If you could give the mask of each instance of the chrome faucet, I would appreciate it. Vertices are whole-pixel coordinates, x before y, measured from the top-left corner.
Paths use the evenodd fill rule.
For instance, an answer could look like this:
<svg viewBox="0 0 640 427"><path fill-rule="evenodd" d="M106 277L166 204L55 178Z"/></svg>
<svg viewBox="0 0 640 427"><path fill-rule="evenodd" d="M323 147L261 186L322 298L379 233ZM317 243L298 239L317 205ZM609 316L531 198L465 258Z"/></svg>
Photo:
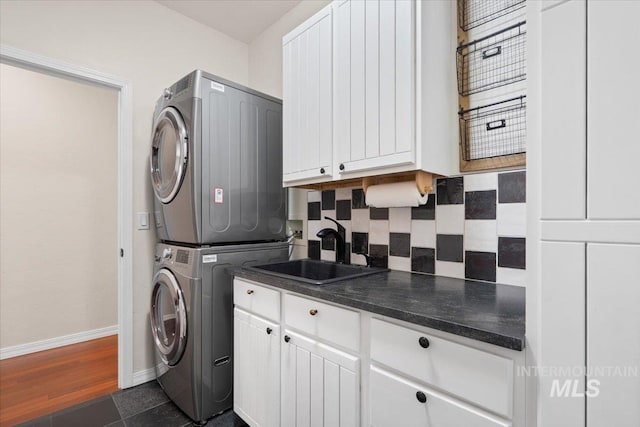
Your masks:
<svg viewBox="0 0 640 427"><path fill-rule="evenodd" d="M335 220L329 217L325 216L324 218L331 221L335 223L337 227L337 231L333 229L329 228L324 228L317 232L316 236L322 239L329 236L333 236L336 242L336 262L343 264L345 263L346 243L346 231L344 227Z"/></svg>

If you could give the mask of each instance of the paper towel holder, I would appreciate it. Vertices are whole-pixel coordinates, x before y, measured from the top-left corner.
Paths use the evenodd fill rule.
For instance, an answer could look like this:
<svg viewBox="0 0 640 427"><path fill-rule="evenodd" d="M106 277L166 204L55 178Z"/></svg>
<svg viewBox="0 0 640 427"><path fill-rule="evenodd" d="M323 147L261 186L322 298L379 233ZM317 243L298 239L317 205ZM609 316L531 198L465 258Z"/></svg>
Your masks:
<svg viewBox="0 0 640 427"><path fill-rule="evenodd" d="M415 181L418 191L423 195L431 192L433 185L433 174L420 170L418 171L409 172L380 176L376 176L366 177L362 179L362 187L364 192L366 193L368 186L375 185L409 181Z"/></svg>

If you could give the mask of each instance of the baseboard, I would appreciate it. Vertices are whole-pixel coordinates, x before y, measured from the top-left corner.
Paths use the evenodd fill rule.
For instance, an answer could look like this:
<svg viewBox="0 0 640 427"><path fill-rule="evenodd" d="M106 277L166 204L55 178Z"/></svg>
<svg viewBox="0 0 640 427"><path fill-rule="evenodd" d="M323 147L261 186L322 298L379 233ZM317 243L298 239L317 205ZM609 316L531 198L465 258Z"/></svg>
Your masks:
<svg viewBox="0 0 640 427"><path fill-rule="evenodd" d="M6 359L55 348L87 341L112 335L118 334L118 325L114 325L108 327L91 330L63 336L4 348L0 349L0 360Z"/></svg>
<svg viewBox="0 0 640 427"><path fill-rule="evenodd" d="M156 372L155 368L150 368L144 370L138 371L133 373L132 386L136 386L150 381L156 379Z"/></svg>

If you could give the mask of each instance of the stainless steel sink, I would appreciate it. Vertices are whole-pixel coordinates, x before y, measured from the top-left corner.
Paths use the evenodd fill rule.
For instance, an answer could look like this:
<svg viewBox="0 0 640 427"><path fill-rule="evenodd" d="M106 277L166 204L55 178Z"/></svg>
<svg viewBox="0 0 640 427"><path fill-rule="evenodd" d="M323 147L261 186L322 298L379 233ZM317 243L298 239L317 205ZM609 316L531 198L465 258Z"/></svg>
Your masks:
<svg viewBox="0 0 640 427"><path fill-rule="evenodd" d="M388 269L341 264L331 262L307 259L291 261L247 267L246 268L266 274L279 277L297 280L312 284L321 285L360 277L389 271Z"/></svg>

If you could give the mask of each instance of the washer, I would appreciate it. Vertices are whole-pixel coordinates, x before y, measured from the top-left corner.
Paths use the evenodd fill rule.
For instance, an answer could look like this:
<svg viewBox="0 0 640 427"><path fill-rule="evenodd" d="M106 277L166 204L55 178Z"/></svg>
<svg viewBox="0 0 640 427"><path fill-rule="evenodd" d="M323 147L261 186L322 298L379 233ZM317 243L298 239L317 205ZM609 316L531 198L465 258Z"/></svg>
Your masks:
<svg viewBox="0 0 640 427"><path fill-rule="evenodd" d="M214 415L231 408L233 404L233 320L232 276L226 270L231 267L281 261L288 259L288 244L284 242L202 248L178 246L160 243L156 247L153 286L150 317L153 339L156 350L156 371L158 382L172 401L186 414L196 422L203 422Z"/></svg>
<svg viewBox="0 0 640 427"><path fill-rule="evenodd" d="M154 215L159 240L194 245L283 240L285 236L285 191L282 186L282 104L280 100L201 71L196 70L165 90L163 95L157 102L154 114L151 144L150 167L155 203Z"/></svg>

